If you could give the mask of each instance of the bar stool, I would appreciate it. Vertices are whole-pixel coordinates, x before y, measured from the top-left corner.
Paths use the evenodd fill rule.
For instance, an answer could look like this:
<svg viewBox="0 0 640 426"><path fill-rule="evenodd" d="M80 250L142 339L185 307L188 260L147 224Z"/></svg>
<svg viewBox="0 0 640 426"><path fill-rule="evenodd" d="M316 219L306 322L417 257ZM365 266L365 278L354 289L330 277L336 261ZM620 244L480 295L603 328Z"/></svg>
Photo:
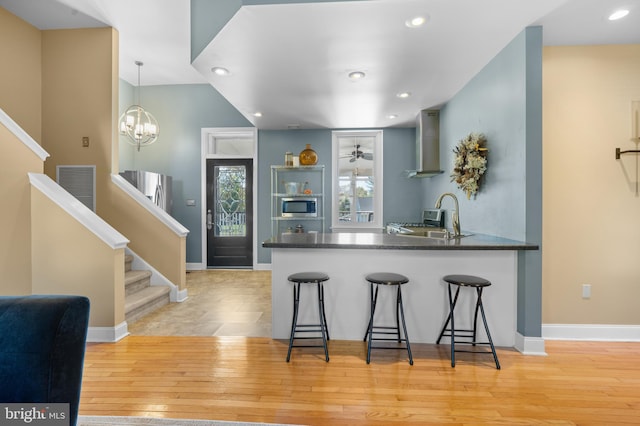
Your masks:
<svg viewBox="0 0 640 426"><path fill-rule="evenodd" d="M439 344L442 337L450 337L451 341L451 366L455 368L455 352L461 352L485 354L492 354L496 365L497 370L501 368L498 359L490 333L485 314L482 301L482 294L485 287L491 286L491 282L483 278L467 275L448 275L442 278L448 285L449 313L438 338L435 344ZM461 287L470 287L475 289L477 296L473 324L473 329L455 329L454 310L456 305ZM480 312L488 340L488 342L476 342L478 312ZM470 345L474 346L479 345L490 345L491 352L486 351L468 350L461 350L455 348L456 343ZM452 285L458 286L454 296L452 296ZM456 342L455 338L466 339L471 339L466 341L460 341ZM450 321L451 327L447 328Z"/></svg>
<svg viewBox="0 0 640 426"><path fill-rule="evenodd" d="M329 336L324 305L324 294L323 283L329 279L328 275L318 272L302 272L289 275L288 280L294 284L293 291L294 300L292 325L286 362L290 361L291 352L293 347L324 347L326 363L329 361L327 343ZM297 324L300 296L300 285L305 283L312 284L316 284L318 293L319 324ZM310 336L306 336L296 337L296 333L317 333L320 332L322 339L322 345L294 345L294 340L301 339L318 339L318 337Z"/></svg>
<svg viewBox="0 0 640 426"><path fill-rule="evenodd" d="M365 278L370 284L370 317L365 335L362 341L368 341L367 356L366 363L370 364L371 349L405 349L401 347L372 346L372 341L397 341L398 343L405 342L406 349L409 357L409 364L413 366L413 360L406 326L402 299L401 286L409 282L408 278L400 274L383 272L368 274ZM396 301L396 326L378 326L374 325L374 315L376 307L378 295L379 285L397 286ZM400 316L402 321L402 327L404 334L404 338L401 338L400 329ZM385 337L374 337L374 335L393 335L397 336L393 338Z"/></svg>

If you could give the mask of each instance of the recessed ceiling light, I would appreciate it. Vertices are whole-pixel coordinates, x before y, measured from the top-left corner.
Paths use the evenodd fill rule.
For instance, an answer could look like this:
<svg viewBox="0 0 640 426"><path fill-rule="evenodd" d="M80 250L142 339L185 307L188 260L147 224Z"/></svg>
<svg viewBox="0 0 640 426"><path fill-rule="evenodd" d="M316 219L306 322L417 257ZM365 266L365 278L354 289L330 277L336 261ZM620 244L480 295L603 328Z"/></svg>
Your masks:
<svg viewBox="0 0 640 426"><path fill-rule="evenodd" d="M416 28L420 27L426 23L428 19L424 16L416 16L412 18L405 21L405 25L409 28Z"/></svg>
<svg viewBox="0 0 640 426"><path fill-rule="evenodd" d="M212 67L211 70L214 74L222 76L225 76L230 74L229 70L225 68L221 67Z"/></svg>
<svg viewBox="0 0 640 426"><path fill-rule="evenodd" d="M400 92L399 94L398 92L396 96L399 98L403 98L401 99L407 98L411 96L411 93L409 92Z"/></svg>
<svg viewBox="0 0 640 426"><path fill-rule="evenodd" d="M390 114L386 116L388 117L386 118L391 119L395 119L399 116L396 114Z"/></svg>
<svg viewBox="0 0 640 426"><path fill-rule="evenodd" d="M254 112L253 115L255 117L262 117L262 113L258 111L256 112Z"/></svg>
<svg viewBox="0 0 640 426"><path fill-rule="evenodd" d="M365 77L365 73L361 71L353 71L348 74L348 77L352 80L359 80Z"/></svg>
<svg viewBox="0 0 640 426"><path fill-rule="evenodd" d="M629 14L629 10L628 10L620 9L622 10L618 10L611 14L608 19L614 21L612 20L617 20L622 18L628 15Z"/></svg>

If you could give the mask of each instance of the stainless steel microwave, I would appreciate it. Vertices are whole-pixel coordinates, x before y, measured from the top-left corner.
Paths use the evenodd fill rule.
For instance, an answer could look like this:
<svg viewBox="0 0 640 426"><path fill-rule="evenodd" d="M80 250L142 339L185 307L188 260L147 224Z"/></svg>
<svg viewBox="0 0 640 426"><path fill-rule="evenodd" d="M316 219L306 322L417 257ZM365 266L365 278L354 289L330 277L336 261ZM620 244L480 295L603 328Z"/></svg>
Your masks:
<svg viewBox="0 0 640 426"><path fill-rule="evenodd" d="M281 215L283 217L318 217L318 203L317 198L311 197L288 197L282 198Z"/></svg>

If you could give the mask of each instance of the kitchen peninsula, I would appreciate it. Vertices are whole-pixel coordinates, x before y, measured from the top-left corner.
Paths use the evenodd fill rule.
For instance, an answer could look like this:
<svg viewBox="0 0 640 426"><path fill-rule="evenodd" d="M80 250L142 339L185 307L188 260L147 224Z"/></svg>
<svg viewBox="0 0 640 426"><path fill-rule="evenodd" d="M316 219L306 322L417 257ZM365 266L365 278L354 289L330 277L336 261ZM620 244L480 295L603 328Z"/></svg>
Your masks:
<svg viewBox="0 0 640 426"><path fill-rule="evenodd" d="M538 250L538 245L480 234L469 235L461 238L444 239L377 233L336 232L332 233L286 233L263 242L263 247L272 248L272 338L285 339L289 337L292 312L292 288L287 278L291 273L306 271L319 271L327 273L331 278L324 285L326 314L331 339L348 340L362 340L367 324L369 312L369 286L363 277L372 272L396 272L407 276L410 282L403 287L403 298L410 342L423 343L435 343L448 310L446 289L441 279L446 274L465 274L482 276L493 283L483 294L483 300L493 340L497 346L514 347L516 332L517 253L521 250ZM317 322L317 298L311 285L303 290L299 322ZM381 288L378 304L385 307L375 311L377 320L391 324L395 321L392 305L394 300L391 289ZM457 313L464 313L457 320L462 325L470 324L475 298L470 290L461 292ZM485 334L479 330L481 339Z"/></svg>

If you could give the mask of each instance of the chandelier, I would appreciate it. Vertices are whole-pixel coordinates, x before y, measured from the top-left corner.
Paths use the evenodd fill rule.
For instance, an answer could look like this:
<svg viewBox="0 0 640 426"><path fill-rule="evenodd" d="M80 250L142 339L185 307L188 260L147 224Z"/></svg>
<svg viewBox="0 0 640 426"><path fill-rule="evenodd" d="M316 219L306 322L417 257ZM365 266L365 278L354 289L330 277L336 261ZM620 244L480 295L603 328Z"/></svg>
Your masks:
<svg viewBox="0 0 640 426"><path fill-rule="evenodd" d="M120 134L126 136L126 141L132 145L136 146L139 152L141 147L150 145L156 141L159 134L159 126L157 121L153 115L140 106L140 67L144 64L139 61L134 61L138 68L137 104L131 106L120 116L119 123L119 128Z"/></svg>

